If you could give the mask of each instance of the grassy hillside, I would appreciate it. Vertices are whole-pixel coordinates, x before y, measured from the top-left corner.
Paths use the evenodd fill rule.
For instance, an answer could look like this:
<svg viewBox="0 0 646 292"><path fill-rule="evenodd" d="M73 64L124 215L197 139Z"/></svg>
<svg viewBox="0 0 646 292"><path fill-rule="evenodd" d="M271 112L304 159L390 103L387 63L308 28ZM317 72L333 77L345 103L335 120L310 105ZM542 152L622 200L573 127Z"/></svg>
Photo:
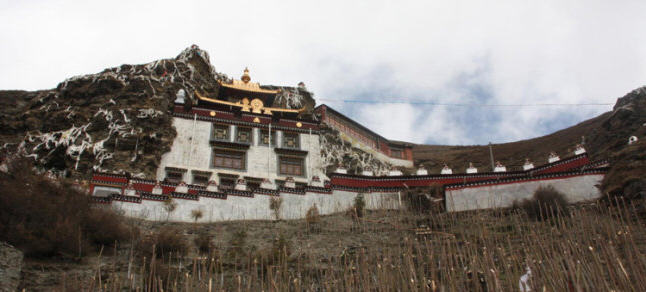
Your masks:
<svg viewBox="0 0 646 292"><path fill-rule="evenodd" d="M601 127L604 121L609 117L611 113L606 113L573 126L542 137L514 142L492 145L493 152L495 160L499 160L509 169L510 167L517 170L521 169L525 158L529 158L536 165L546 163L548 155L551 151L555 151L563 157L571 155L577 143L581 142L582 135L588 137ZM470 161L482 171L491 171L490 155L488 145L466 146L422 145L415 145L413 149L413 156L416 164L423 164L432 171L439 172L444 162L462 173ZM594 159L604 157L602 153L593 148L588 150Z"/></svg>

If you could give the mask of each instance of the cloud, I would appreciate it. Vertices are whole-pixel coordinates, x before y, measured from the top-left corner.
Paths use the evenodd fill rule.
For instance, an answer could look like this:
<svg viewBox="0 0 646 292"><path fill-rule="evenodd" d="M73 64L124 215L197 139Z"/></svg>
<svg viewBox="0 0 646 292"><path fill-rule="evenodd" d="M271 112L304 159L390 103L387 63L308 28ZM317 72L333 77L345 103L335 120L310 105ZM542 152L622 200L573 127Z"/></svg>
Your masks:
<svg viewBox="0 0 646 292"><path fill-rule="evenodd" d="M181 3L168 1L121 1L99 2L77 1L11 1L0 4L0 70L0 89L33 89L51 88L69 76L95 72L124 63L141 63L174 56L193 42L208 51L217 70L236 77L248 65L253 79L268 84L294 85L303 80L319 99L359 120L385 137L423 143L457 143L464 144L511 141L549 133L604 112L612 107L532 107L520 108L456 107L421 105L343 103L348 99L366 99L384 101L403 99L439 103L504 104L615 102L615 98L645 83L646 77L646 20L641 13L646 10L645 1L495 1L289 1L185 1ZM378 120L370 115L375 112L386 113Z"/></svg>

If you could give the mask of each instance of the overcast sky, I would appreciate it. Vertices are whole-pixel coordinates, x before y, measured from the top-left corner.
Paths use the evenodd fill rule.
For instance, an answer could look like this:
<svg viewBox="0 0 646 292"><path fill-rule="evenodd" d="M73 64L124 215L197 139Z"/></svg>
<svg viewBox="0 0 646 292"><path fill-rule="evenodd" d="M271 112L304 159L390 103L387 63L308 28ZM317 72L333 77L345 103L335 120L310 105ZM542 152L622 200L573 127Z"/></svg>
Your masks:
<svg viewBox="0 0 646 292"><path fill-rule="evenodd" d="M250 67L252 79L263 84L294 85L303 80L320 103L328 104L388 138L421 143L444 144L480 144L512 141L540 136L575 124L609 110L613 106L490 107L482 104L614 103L617 97L646 84L646 1L448 1L149 1L0 1L0 89L51 89L67 77L96 72L125 63L137 64L175 56L186 47L196 44L210 53L211 61L218 71L238 78L245 66ZM347 100L410 101L415 103L354 103ZM434 105L430 103L476 105L470 106Z"/></svg>

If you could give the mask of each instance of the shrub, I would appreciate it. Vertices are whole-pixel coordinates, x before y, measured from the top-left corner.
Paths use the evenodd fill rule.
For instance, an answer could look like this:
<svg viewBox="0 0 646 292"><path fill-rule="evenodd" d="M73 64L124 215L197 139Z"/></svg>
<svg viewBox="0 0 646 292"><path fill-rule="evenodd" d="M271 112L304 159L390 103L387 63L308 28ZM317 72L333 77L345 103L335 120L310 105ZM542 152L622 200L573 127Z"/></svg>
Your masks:
<svg viewBox="0 0 646 292"><path fill-rule="evenodd" d="M274 261L283 261L289 257L291 253L291 248L290 243L286 237L284 233L281 232L277 238L275 238L272 244L272 256Z"/></svg>
<svg viewBox="0 0 646 292"><path fill-rule="evenodd" d="M111 211L93 207L87 196L76 189L70 183L63 181L53 181L34 172L31 160L20 158L8 162L8 173L0 173L0 241L5 241L17 247L30 257L61 257L78 259L90 250L92 245L113 244L117 241L124 241L128 239L129 230L125 224L122 217Z"/></svg>
<svg viewBox="0 0 646 292"><path fill-rule="evenodd" d="M153 251L156 257L161 257L166 256L170 253L182 255L186 253L188 246L183 234L180 229L175 228L165 227L158 230L150 236L139 243L138 250L144 255L148 257L152 257Z"/></svg>
<svg viewBox="0 0 646 292"><path fill-rule="evenodd" d="M117 242L123 242L128 240L130 235L133 235L139 231L130 227L125 224L122 216L118 214L112 209L98 208L94 208L89 213L85 219L84 225L84 230L87 236L94 244L111 246Z"/></svg>
<svg viewBox="0 0 646 292"><path fill-rule="evenodd" d="M229 242L230 248L228 253L232 256L237 256L235 255L241 256L245 254L246 254L245 246L246 244L246 240L247 234L245 229L244 228L240 228L240 229L234 232Z"/></svg>
<svg viewBox="0 0 646 292"><path fill-rule="evenodd" d="M269 207L274 213L275 218L276 220L280 220L280 211L282 204L282 198L278 197L272 197L269 202L270 206Z"/></svg>
<svg viewBox="0 0 646 292"><path fill-rule="evenodd" d="M203 217L203 213L202 210L198 209L195 209L191 211L191 216L194 220L196 222Z"/></svg>
<svg viewBox="0 0 646 292"><path fill-rule="evenodd" d="M162 207L166 210L167 214L167 219L165 220L168 220L171 214L172 213L174 212L177 206L177 203L169 196L167 200L164 201L164 207Z"/></svg>
<svg viewBox="0 0 646 292"><path fill-rule="evenodd" d="M314 226L318 225L320 221L320 217L318 208L317 207L315 203L314 205L313 204L308 210L306 214L306 223L309 229L312 230Z"/></svg>
<svg viewBox="0 0 646 292"><path fill-rule="evenodd" d="M194 242L200 252L205 254L209 253L212 247L212 241L211 243L212 236L207 233L200 233L195 237Z"/></svg>
<svg viewBox="0 0 646 292"><path fill-rule="evenodd" d="M365 210L365 201L363 193L358 193L354 200L354 204L353 206L356 217L360 218L363 217Z"/></svg>
<svg viewBox="0 0 646 292"><path fill-rule="evenodd" d="M523 200L519 205L527 214L531 218L539 220L547 219L557 214L566 214L568 211L567 207L568 203L565 197L565 195L555 189L551 185L546 187L541 187L536 190L532 198Z"/></svg>
<svg viewBox="0 0 646 292"><path fill-rule="evenodd" d="M404 192L404 200L407 200L409 210L413 212L427 214L433 211L437 211L438 212L442 210L442 204L435 203L432 199L438 199L443 197L443 188L439 185L433 185L426 187L414 187L409 189Z"/></svg>

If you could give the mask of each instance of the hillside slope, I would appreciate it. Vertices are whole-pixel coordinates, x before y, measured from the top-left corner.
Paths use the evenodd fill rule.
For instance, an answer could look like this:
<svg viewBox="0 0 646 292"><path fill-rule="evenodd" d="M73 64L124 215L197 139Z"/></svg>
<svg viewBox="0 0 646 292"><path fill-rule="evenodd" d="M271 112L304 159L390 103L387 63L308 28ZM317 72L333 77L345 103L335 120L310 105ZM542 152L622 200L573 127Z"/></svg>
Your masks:
<svg viewBox="0 0 646 292"><path fill-rule="evenodd" d="M509 168L519 170L527 157L536 164L545 163L548 155L553 150L563 157L571 155L576 144L584 140L586 149L593 160L610 158L613 153L625 148L629 137L633 135L642 138L646 133L646 127L643 126L646 121L646 86L634 90L618 100L612 111L582 122L576 125L542 137L508 143L492 144L494 159L500 161ZM416 164L423 164L433 172L438 172L444 163L462 172L470 161L481 170L490 170L491 167L489 149L488 145L466 146L416 145L413 150L413 155Z"/></svg>

